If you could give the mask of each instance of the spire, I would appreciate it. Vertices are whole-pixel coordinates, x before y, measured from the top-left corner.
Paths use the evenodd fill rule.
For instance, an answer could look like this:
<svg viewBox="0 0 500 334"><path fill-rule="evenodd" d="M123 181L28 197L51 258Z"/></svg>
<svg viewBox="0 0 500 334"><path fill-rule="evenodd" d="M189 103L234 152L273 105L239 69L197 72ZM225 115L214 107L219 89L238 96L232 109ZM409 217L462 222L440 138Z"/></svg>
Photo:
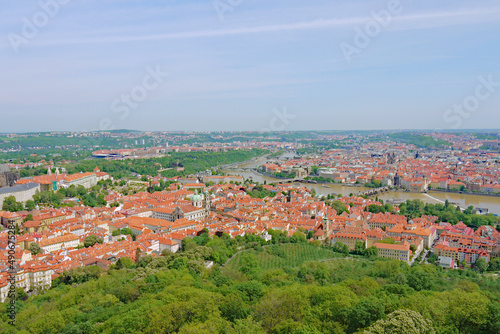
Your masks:
<svg viewBox="0 0 500 334"><path fill-rule="evenodd" d="M330 229L329 220L327 214L327 213L325 210L323 217L323 230L325 238L327 236Z"/></svg>

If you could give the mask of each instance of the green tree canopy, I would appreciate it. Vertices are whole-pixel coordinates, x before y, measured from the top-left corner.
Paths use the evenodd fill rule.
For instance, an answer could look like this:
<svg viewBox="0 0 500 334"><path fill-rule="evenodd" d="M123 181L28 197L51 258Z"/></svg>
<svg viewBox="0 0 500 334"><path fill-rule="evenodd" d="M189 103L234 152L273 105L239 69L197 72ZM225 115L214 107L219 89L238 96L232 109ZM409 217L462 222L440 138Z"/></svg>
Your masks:
<svg viewBox="0 0 500 334"><path fill-rule="evenodd" d="M13 196L9 196L4 199L2 207L2 210L12 212L20 211L24 210L24 207L22 203L16 201L15 197Z"/></svg>
<svg viewBox="0 0 500 334"><path fill-rule="evenodd" d="M41 253L42 251L38 243L34 242L32 242L29 247L29 250L33 256L34 255Z"/></svg>
<svg viewBox="0 0 500 334"><path fill-rule="evenodd" d="M364 334L434 334L435 331L431 320L425 318L418 312L406 309L400 309L391 313L385 318L379 320L362 332Z"/></svg>
<svg viewBox="0 0 500 334"><path fill-rule="evenodd" d="M103 239L94 235L88 235L84 240L84 247L91 247L98 243L102 244L103 243Z"/></svg>

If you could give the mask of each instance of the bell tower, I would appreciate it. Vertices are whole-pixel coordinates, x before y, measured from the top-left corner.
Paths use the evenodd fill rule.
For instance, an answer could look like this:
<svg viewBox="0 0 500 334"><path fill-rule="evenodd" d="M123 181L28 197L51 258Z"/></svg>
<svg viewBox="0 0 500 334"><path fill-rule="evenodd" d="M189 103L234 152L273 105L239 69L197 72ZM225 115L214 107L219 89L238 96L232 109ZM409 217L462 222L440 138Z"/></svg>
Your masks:
<svg viewBox="0 0 500 334"><path fill-rule="evenodd" d="M206 208L207 214L210 210L211 203L210 199L210 195L208 191L205 191L204 194L205 210Z"/></svg>
<svg viewBox="0 0 500 334"><path fill-rule="evenodd" d="M326 212L325 211L323 218L323 231L326 237L326 234L327 236L330 230L330 222L327 216Z"/></svg>

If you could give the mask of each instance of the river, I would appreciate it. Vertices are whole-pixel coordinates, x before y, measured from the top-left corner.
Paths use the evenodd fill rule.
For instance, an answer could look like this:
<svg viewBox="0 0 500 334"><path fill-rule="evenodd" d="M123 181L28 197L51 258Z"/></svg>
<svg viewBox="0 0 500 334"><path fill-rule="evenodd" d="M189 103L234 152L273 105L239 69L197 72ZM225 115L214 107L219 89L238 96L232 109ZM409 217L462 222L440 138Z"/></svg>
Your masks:
<svg viewBox="0 0 500 334"><path fill-rule="evenodd" d="M442 203L447 200L454 205L458 205L464 209L471 205L474 207L488 208L489 212L500 215L500 197L473 195L453 193L439 192L430 190L428 194L422 193L415 193L396 191L386 192L377 196L385 201L393 199L400 200L411 200L418 199L424 202L433 204ZM277 183L281 180L266 176L247 169L256 168L264 163L268 160L266 156L255 158L248 162L236 164L234 168L224 169L222 171L227 174L238 175L242 176L246 179L250 178L254 181L262 183ZM364 187L355 187L338 184L329 184L325 186L320 184L300 183L296 183L297 186L304 186L310 189L314 189L319 194L340 194L347 197L351 193L355 194L368 189Z"/></svg>

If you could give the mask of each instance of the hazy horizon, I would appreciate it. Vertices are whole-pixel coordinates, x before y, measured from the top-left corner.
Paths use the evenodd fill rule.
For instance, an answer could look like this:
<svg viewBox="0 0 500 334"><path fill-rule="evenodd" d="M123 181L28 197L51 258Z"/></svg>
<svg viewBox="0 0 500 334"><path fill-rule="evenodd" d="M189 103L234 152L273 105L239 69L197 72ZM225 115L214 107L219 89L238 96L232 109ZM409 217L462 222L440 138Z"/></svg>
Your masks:
<svg viewBox="0 0 500 334"><path fill-rule="evenodd" d="M236 130L232 131L222 130L205 131L189 130L151 130L129 129L100 130L90 131L85 131L57 130L35 131L24 131L0 132L0 134L26 134L49 133L61 133L70 132L74 133L81 132L83 133L88 132L113 132L117 133L132 132L140 132L144 133L151 132L185 133L265 133L263 132L274 133L301 132L330 132L334 133L339 132L339 133L360 132L415 132L430 133L434 132L443 133L466 133L470 132L477 133L488 133L497 132L500 136L500 128L480 128L476 129L442 129L438 130L434 129L369 129L365 130L353 129L340 130L336 129L327 129L321 130L315 129L272 131L250 130L244 130L240 131Z"/></svg>

